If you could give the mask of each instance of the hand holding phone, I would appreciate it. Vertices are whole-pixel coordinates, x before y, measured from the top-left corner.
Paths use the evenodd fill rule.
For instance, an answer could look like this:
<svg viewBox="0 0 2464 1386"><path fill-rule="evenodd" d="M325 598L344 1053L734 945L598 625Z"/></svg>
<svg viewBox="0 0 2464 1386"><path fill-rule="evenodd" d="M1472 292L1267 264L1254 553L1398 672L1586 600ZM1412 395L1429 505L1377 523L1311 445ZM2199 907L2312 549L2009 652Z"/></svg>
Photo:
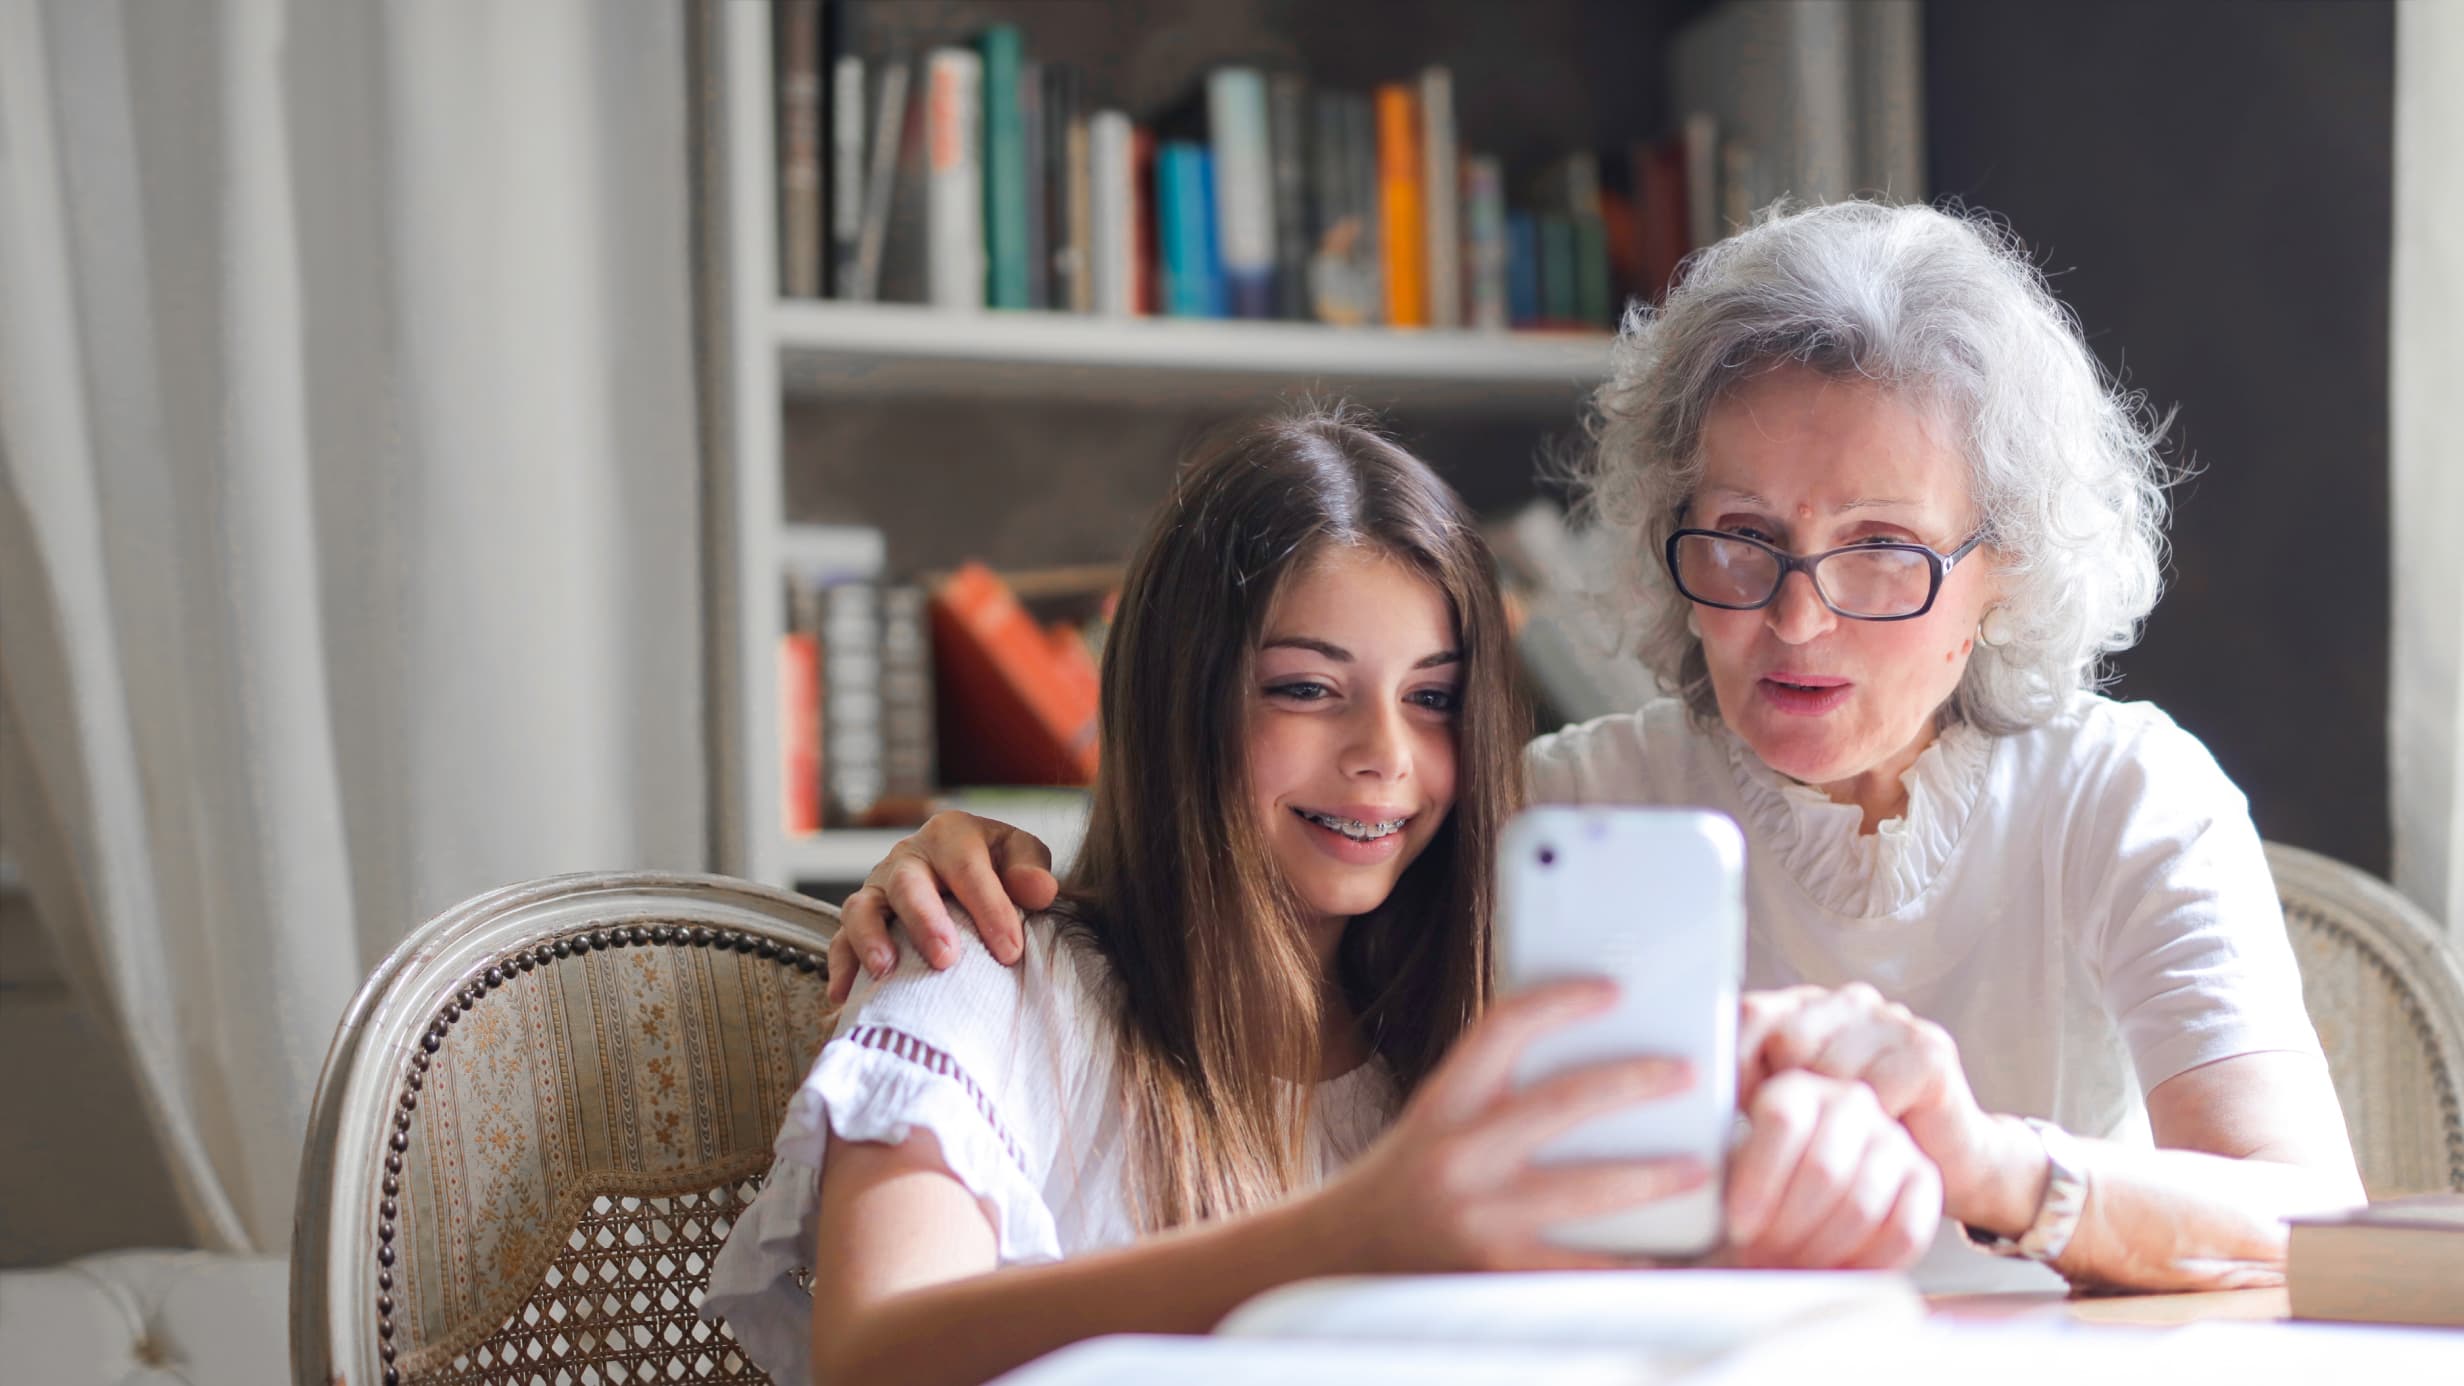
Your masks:
<svg viewBox="0 0 2464 1386"><path fill-rule="evenodd" d="M1568 977L1605 976L1620 988L1617 1003L1605 1013L1533 1040L1516 1066L1517 1083L1525 1086L1567 1069L1608 1060L1656 1055L1687 1060L1696 1079L1686 1090L1595 1119L1563 1135L1543 1152L1543 1160L1582 1161L1688 1156L1717 1171L1733 1129L1736 1025L1744 949L1743 838L1729 818L1702 810L1542 806L1517 816L1500 841L1500 976L1507 994ZM1722 1186L1717 1181L1619 1213L1561 1225L1552 1237L1566 1247L1652 1257L1696 1257L1717 1248L1722 1238Z"/></svg>

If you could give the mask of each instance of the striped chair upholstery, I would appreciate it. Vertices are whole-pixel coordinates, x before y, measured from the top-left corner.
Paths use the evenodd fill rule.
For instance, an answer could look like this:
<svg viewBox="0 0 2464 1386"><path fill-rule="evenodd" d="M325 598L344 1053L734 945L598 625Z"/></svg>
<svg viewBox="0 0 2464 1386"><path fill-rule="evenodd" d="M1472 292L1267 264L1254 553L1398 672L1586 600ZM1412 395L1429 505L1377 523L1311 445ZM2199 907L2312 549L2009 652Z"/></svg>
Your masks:
<svg viewBox="0 0 2464 1386"><path fill-rule="evenodd" d="M763 1381L725 1333L695 1316L713 1255L768 1166L777 1121L827 1032L823 959L836 914L814 901L725 878L639 874L566 876L492 892L431 920L382 965L346 1014L318 1087L294 1236L292 1339L297 1382L435 1386L451 1383Z"/></svg>

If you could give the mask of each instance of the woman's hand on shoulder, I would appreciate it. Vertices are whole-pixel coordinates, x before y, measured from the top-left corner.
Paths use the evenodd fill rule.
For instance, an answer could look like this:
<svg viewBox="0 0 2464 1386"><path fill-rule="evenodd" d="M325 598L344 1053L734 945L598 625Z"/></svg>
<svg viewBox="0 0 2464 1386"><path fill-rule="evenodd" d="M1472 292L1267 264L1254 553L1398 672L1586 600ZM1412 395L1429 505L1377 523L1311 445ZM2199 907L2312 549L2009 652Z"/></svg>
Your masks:
<svg viewBox="0 0 2464 1386"><path fill-rule="evenodd" d="M1610 983L1582 980L1536 988L1492 1006L1421 1086L1393 1126L1368 1152L1311 1197L1325 1236L1347 1242L1350 1265L1366 1273L1610 1266L1619 1261L1553 1246L1543 1234L1555 1224L1625 1209L1697 1187L1710 1176L1698 1161L1682 1158L1542 1164L1534 1158L1544 1146L1575 1126L1619 1108L1678 1092L1697 1080L1681 1058L1640 1058L1585 1066L1520 1089L1512 1082L1516 1060L1531 1040L1606 1008L1615 995Z"/></svg>
<svg viewBox="0 0 2464 1386"><path fill-rule="evenodd" d="M1955 1216L1982 1223L1962 1209L2003 1184L2010 1143L2004 1124L1981 1109L1969 1084L1954 1041L1947 1031L1860 982L1838 989L1804 986L1745 995L1739 1034L1740 1104L1750 1106L1764 1087L1793 1070L1864 1086L1884 1116L1903 1126L1919 1151L1939 1169L1943 1200Z"/></svg>
<svg viewBox="0 0 2464 1386"><path fill-rule="evenodd" d="M1023 913L1049 908L1058 894L1049 849L1036 837L1010 825L962 812L946 811L933 816L914 833L900 840L841 906L840 926L829 951L829 997L834 1004L846 1001L860 966L876 978L885 976L897 962L891 928L903 925L917 950L934 969L945 969L959 959L959 927L942 901L946 893L970 915L989 952L1004 965L1017 963L1023 952Z"/></svg>
<svg viewBox="0 0 2464 1386"><path fill-rule="evenodd" d="M1821 1269L1905 1267L1921 1255L1936 1233L1943 1210L1941 1175L1901 1124L1889 1116L1866 1084L1792 1070L1769 1077L1743 1103L1749 1133L1730 1158L1725 1196L1729 1259L1742 1266Z"/></svg>

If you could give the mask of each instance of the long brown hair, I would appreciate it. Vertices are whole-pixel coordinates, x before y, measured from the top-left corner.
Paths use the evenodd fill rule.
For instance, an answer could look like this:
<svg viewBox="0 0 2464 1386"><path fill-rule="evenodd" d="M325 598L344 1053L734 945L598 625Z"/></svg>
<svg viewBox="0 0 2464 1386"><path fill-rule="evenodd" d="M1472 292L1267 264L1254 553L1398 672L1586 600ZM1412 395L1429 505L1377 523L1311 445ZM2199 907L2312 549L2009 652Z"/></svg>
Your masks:
<svg viewBox="0 0 2464 1386"><path fill-rule="evenodd" d="M1462 501L1422 462L1372 429L1365 413L1339 406L1309 408L1220 434L1194 452L1132 559L1107 647L1101 698L1101 760L1086 840L1064 890L1064 907L1108 958L1120 986L1120 1026L1132 1138L1131 1177L1140 1222L1153 1231L1256 1207L1293 1189L1303 1176L1303 1138L1319 1056L1321 976L1307 946L1296 897L1277 871L1251 804L1245 732L1255 648L1280 585L1331 547L1362 547L1407 565L1447 599L1464 665L1455 729L1458 789L1451 813L1381 906L1347 925L1339 950L1339 982L1370 1046L1409 1093L1427 1074L1487 999L1493 878L1490 848L1521 796L1520 744L1529 724L1509 661L1509 641L1491 557Z"/></svg>

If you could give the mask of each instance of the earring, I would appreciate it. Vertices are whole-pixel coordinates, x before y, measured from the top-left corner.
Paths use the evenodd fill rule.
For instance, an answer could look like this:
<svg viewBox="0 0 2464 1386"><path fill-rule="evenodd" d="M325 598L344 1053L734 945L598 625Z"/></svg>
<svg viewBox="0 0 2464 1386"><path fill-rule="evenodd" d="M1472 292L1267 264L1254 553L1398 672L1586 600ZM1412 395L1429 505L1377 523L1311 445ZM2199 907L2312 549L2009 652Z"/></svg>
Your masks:
<svg viewBox="0 0 2464 1386"><path fill-rule="evenodd" d="M2008 644L2014 636L2011 619L2005 606L1998 604L1986 610L1978 628L1977 637L1985 646L1997 648Z"/></svg>

